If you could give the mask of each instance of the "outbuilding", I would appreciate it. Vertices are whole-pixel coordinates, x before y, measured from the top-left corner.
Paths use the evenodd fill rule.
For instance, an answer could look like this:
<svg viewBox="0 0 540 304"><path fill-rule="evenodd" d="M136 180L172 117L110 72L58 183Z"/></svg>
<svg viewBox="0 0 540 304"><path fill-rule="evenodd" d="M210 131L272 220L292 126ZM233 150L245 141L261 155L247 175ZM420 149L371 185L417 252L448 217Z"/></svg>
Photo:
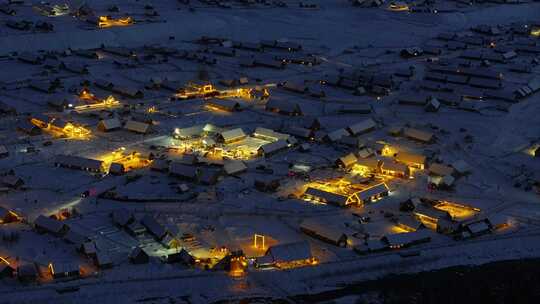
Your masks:
<svg viewBox="0 0 540 304"><path fill-rule="evenodd" d="M110 119L100 120L97 126L97 129L102 132L108 132L120 129L122 128L122 124L120 120L117 118L112 118Z"/></svg>
<svg viewBox="0 0 540 304"><path fill-rule="evenodd" d="M125 125L124 128L125 129L132 132L141 134L145 134L149 133L151 129L151 125L149 124L133 120L128 120Z"/></svg>
<svg viewBox="0 0 540 304"><path fill-rule="evenodd" d="M390 248L395 249L403 248L431 241L431 232L428 230L417 230L417 231L406 233L402 233L386 235L381 240L386 243Z"/></svg>
<svg viewBox="0 0 540 304"><path fill-rule="evenodd" d="M358 160L354 153L350 153L340 158L339 158L335 161L336 167L341 168L349 168L353 166Z"/></svg>
<svg viewBox="0 0 540 304"><path fill-rule="evenodd" d="M308 235L339 247L346 247L348 238L346 234L342 230L337 227L328 226L328 222L321 219L307 219L302 222L300 226L301 231L302 231Z"/></svg>
<svg viewBox="0 0 540 304"><path fill-rule="evenodd" d="M448 175L450 176L454 174L454 170L452 167L437 163L432 163L429 168L428 170L430 175L440 176L443 177Z"/></svg>
<svg viewBox="0 0 540 304"><path fill-rule="evenodd" d="M76 278L80 276L80 270L79 265L76 264L72 262L51 262L48 266L49 271L53 278L55 279Z"/></svg>
<svg viewBox="0 0 540 304"><path fill-rule="evenodd" d="M280 244L269 247L264 256L256 259L256 265L259 267L269 265L284 269L304 266L312 264L314 261L309 243L305 241L281 244Z"/></svg>
<svg viewBox="0 0 540 304"><path fill-rule="evenodd" d="M404 136L410 139L411 139L424 143L430 143L434 140L434 136L433 133L428 132L412 128L405 128L403 131Z"/></svg>
<svg viewBox="0 0 540 304"><path fill-rule="evenodd" d="M56 236L61 236L65 234L69 229L67 225L55 219L41 215L34 221L34 226L35 230L39 233L50 233Z"/></svg>
<svg viewBox="0 0 540 304"><path fill-rule="evenodd" d="M369 118L367 119L362 121L358 123L348 126L347 129L352 135L357 136L371 131L375 129L376 125L375 121L372 120L374 119Z"/></svg>

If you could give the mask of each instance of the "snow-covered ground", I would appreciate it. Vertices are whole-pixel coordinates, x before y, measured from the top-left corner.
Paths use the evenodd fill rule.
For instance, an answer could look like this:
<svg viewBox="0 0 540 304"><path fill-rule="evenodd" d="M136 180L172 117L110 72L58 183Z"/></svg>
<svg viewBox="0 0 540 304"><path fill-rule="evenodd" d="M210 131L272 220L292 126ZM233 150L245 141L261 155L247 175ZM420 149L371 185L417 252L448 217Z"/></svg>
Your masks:
<svg viewBox="0 0 540 304"><path fill-rule="evenodd" d="M449 1L436 1L437 7L449 7L436 13L393 12L384 7L360 8L345 0L308 1L318 5L317 9L299 7L299 1L287 0L288 8L270 4L242 5L233 0L230 9L193 0L191 6L172 0L151 3L158 16L145 16L145 3L129 0L83 1L99 15L132 16L136 23L125 27L99 28L73 15L50 17L39 15L32 1L9 5L17 14L0 16L0 104L13 108L17 114L0 114L0 152L4 146L10 154L0 159L0 206L24 217L24 223L0 224L2 236L19 235L16 242L0 240L0 256L16 265L33 262L46 270L48 262L71 261L89 271L80 279L64 282L41 279L25 286L13 278L0 279L1 303L130 303L143 300L155 303L210 303L214 301L252 297L275 298L331 290L350 283L380 278L393 273L411 273L460 265L476 265L493 261L540 256L540 198L536 190L540 181L538 157L530 155L531 148L540 143L540 107L537 93L513 103L485 98L460 101L459 105L442 104L438 112L426 112L423 107L399 104L398 99L408 94L425 94L442 99L439 91L421 89L430 70L429 58L472 66L470 70L489 70L503 75L498 92L523 87L539 76L539 40L527 34L518 34L516 28L540 26L540 3L462 5ZM231 176L223 174L214 186L188 181L148 168L134 170L122 176L97 176L88 172L53 166L55 157L61 154L104 160L120 147L174 161L186 161L172 143L173 129L209 124L225 129L241 128L249 135L259 126L285 133L292 127L305 127L308 120L317 118L326 133L372 118L376 123L374 130L355 137L368 146L383 142L402 151L431 155L428 163L450 164L463 159L471 168L470 173L457 179L451 190L428 189L428 171L419 169L411 179L385 178L390 196L370 204L346 208L304 201L297 193L310 182L346 174L333 166L336 159L350 153L359 153L359 147L297 137L299 144L273 155L246 160L247 171ZM249 258L265 254L252 246L254 234L264 235L271 245L307 241L318 265L286 270L264 270L250 265L244 277L231 277L224 271L203 269L163 263L160 258L172 252L148 234L135 237L112 223L110 212L125 209L139 219L151 215L176 238L192 235L196 241L181 241L181 246L200 259L213 257L220 248L242 249ZM432 231L430 242L404 249L359 255L351 247L365 239L375 240L400 231L394 220L408 215L399 205L415 196L460 203L478 208L475 219L502 218L509 227L463 241ZM205 99L174 100L172 90L149 88L152 80L161 79L180 84L195 80L204 71L215 86L221 80L249 77L249 88L259 85L269 88L270 100L237 100L242 110L230 112L208 110ZM231 41L255 43L264 40L297 43L303 47L301 54L321 61L313 66L291 63L282 69L242 66L239 59L251 56L289 56L295 52L270 48L261 53L239 48L233 57L211 54L215 45L196 42L202 37L219 38L227 48ZM34 232L31 225L38 216L56 214L63 209L75 210L80 214L63 221L75 232L95 242L98 249L110 256L115 267L101 270L62 238ZM87 140L58 139L46 133L32 137L18 130L18 124L40 114L71 121L89 128L93 135ZM392 78L394 83L387 94L380 94L367 85L368 94L354 94L352 89L322 84L333 75L344 75L353 70ZM469 50L516 51L516 57L503 62L458 59L465 50L455 50L437 36L444 32L484 39L480 44L464 43ZM81 102L76 94L86 85L99 99L114 94L123 106L102 111L58 112L47 103L51 101ZM300 222L313 218L340 229L349 236L350 242L344 249L313 238L300 231ZM99 118L152 119L152 133L141 135L123 129L104 133L98 129ZM428 144L388 135L392 126L407 126L434 133L437 141ZM144 92L144 98L127 98L95 85L98 78ZM265 103L274 100L298 104L303 116L287 116L265 110ZM275 84L287 81L321 88L326 96L319 98L283 89ZM52 32L8 28L7 21L47 21L55 27ZM400 57L401 49L439 47L443 53L407 58ZM149 264L135 265L128 262L128 254L139 245L151 256ZM282 184L275 193L261 192L254 187L255 180L276 179ZM178 49L218 60L214 65L180 57ZM309 178L290 174L292 165L307 165L314 169ZM500 34L492 35L471 32L477 25L499 26ZM53 94L32 89L32 85L60 81ZM365 105L371 113L342 113L343 106ZM80 75L60 65L84 65L88 72ZM35 65L23 61L23 54L43 56ZM14 188L4 178L15 175L25 184ZM517 73L509 67L519 64L531 66L527 73ZM456 93L465 87L474 94L483 88L454 84ZM393 74L414 67L414 74L406 79ZM176 50L173 56L147 47L160 46ZM88 58L73 51L91 51L97 58ZM199 170L213 170L220 167L198 164ZM525 43L537 52L518 51ZM312 147L307 153L298 147L305 142ZM125 57L115 47L133 52ZM67 1L73 9L81 1ZM110 6L117 5L119 12L110 12ZM474 104L476 110L466 109L465 104ZM105 197L96 195L111 189Z"/></svg>

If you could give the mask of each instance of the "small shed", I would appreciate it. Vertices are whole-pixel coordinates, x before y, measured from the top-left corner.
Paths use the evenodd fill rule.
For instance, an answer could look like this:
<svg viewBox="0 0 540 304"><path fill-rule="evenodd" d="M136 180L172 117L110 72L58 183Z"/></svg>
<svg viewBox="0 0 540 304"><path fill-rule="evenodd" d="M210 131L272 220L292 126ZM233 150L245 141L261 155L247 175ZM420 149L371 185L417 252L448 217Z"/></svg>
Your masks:
<svg viewBox="0 0 540 304"><path fill-rule="evenodd" d="M53 278L55 279L72 278L76 278L80 276L80 270L79 266L75 263L71 262L51 262L48 266L49 271Z"/></svg>
<svg viewBox="0 0 540 304"><path fill-rule="evenodd" d="M411 139L424 143L430 143L434 140L434 136L433 133L412 128L405 128L403 131L404 136L410 139Z"/></svg>
<svg viewBox="0 0 540 304"><path fill-rule="evenodd" d="M431 232L428 230L417 230L417 231L406 233L402 233L386 235L381 240L386 243L391 249L396 249L413 246L414 245L431 241Z"/></svg>
<svg viewBox="0 0 540 304"><path fill-rule="evenodd" d="M82 254L88 257L95 257L97 253L97 250L96 245L94 241L90 241L83 243L78 249Z"/></svg>
<svg viewBox="0 0 540 304"><path fill-rule="evenodd" d="M50 233L56 236L61 236L66 233L70 229L67 225L55 219L41 215L34 221L34 226L35 230L39 233Z"/></svg>
<svg viewBox="0 0 540 304"><path fill-rule="evenodd" d="M450 176L454 174L454 170L452 167L437 163L432 163L429 168L428 170L430 175L441 176L445 176L449 175Z"/></svg>
<svg viewBox="0 0 540 304"><path fill-rule="evenodd" d="M346 155L339 158L335 161L336 166L339 168L349 168L356 164L358 160L354 153L350 153Z"/></svg>
<svg viewBox="0 0 540 304"><path fill-rule="evenodd" d="M149 124L133 120L128 120L123 128L129 131L141 134L145 134L149 133L151 129L151 125Z"/></svg>
<svg viewBox="0 0 540 304"><path fill-rule="evenodd" d="M108 132L120 129L122 128L122 124L120 120L117 118L112 118L110 119L100 120L97 126L97 129L102 132Z"/></svg>
<svg viewBox="0 0 540 304"><path fill-rule="evenodd" d="M367 119L362 121L358 123L348 126L347 129L352 135L357 136L363 134L364 134L375 129L376 125L375 121L372 120L374 119L369 118Z"/></svg>

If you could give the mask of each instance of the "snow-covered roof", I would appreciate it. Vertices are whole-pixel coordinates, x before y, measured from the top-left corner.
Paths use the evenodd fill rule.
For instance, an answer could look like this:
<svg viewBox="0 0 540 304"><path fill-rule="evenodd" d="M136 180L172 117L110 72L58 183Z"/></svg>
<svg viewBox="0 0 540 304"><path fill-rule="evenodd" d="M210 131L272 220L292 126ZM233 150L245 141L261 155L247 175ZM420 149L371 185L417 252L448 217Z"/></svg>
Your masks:
<svg viewBox="0 0 540 304"><path fill-rule="evenodd" d="M301 260L306 260L312 258L311 249L309 243L306 241L299 242L289 243L275 245L270 247L266 252L266 256L270 256L275 263L285 262L289 262Z"/></svg>
<svg viewBox="0 0 540 304"><path fill-rule="evenodd" d="M304 195L311 197L313 197L326 203L341 205L346 205L348 198L348 196L343 195L326 191L310 187L308 187L306 191L305 190Z"/></svg>
<svg viewBox="0 0 540 304"><path fill-rule="evenodd" d="M379 184L374 186L356 193L358 197L361 201L364 201L372 199L374 197L382 195L387 194L389 190L385 183L381 183Z"/></svg>
<svg viewBox="0 0 540 304"><path fill-rule="evenodd" d="M149 132L150 130L150 124L145 123L133 120L128 120L125 125L124 128L127 130L137 133L145 134Z"/></svg>
<svg viewBox="0 0 540 304"><path fill-rule="evenodd" d="M348 126L347 129L352 135L357 135L365 133L372 130L376 127L376 123L370 118L367 119L362 121L358 123Z"/></svg>
<svg viewBox="0 0 540 304"><path fill-rule="evenodd" d="M62 222L52 218L44 216L45 215L41 215L34 221L34 225L49 232L55 233L59 233L67 226L63 223Z"/></svg>
<svg viewBox="0 0 540 304"><path fill-rule="evenodd" d="M426 143L428 143L432 141L434 136L433 133L428 132L412 128L406 128L402 131L406 137Z"/></svg>
<svg viewBox="0 0 540 304"><path fill-rule="evenodd" d="M423 242L431 240L431 231L423 229L412 232L385 235L383 238L384 241L388 243L388 245L393 247L395 246L399 247L404 246L411 245L415 243Z"/></svg>
<svg viewBox="0 0 540 304"><path fill-rule="evenodd" d="M233 174L237 174L247 170L247 166L242 161L238 160L232 160L224 163L224 169L226 173L230 175Z"/></svg>

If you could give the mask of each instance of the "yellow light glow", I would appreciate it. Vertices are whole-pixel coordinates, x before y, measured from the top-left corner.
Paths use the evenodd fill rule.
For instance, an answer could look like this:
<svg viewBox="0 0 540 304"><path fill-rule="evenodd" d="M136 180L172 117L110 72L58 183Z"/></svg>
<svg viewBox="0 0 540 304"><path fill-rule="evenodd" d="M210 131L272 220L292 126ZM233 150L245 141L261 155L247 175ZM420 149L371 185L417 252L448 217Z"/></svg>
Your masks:
<svg viewBox="0 0 540 304"><path fill-rule="evenodd" d="M117 19L114 19L107 16L100 16L99 18L98 27L101 28L117 27L126 26L132 25L134 22L133 18L128 16L126 17L121 17Z"/></svg>
<svg viewBox="0 0 540 304"><path fill-rule="evenodd" d="M482 210L477 208L456 203L446 201L442 201L434 206L434 208L447 212L451 215L453 219L460 220L470 218Z"/></svg>
<svg viewBox="0 0 540 304"><path fill-rule="evenodd" d="M90 135L91 135L91 131L81 126L76 125L69 123L64 127L63 131L65 135L69 138L74 139L89 139Z"/></svg>
<svg viewBox="0 0 540 304"><path fill-rule="evenodd" d="M78 111L85 110L93 110L103 108L110 108L115 107L120 105L120 101L115 98L115 97L111 95L106 98L102 100L101 101L94 97L93 98L88 100L98 101L99 102L74 107L74 109Z"/></svg>
<svg viewBox="0 0 540 304"><path fill-rule="evenodd" d="M114 151L97 158L102 161L102 167L104 172L109 172L112 163L117 163L121 164L126 172L133 170L140 169L149 166L153 161L142 157L140 153L136 152L125 154L125 147L121 147Z"/></svg>
<svg viewBox="0 0 540 304"><path fill-rule="evenodd" d="M265 248L265 237L264 235L254 234L254 247L258 249L264 250Z"/></svg>
<svg viewBox="0 0 540 304"><path fill-rule="evenodd" d="M86 88L85 88L80 92L79 97L80 98L84 100L96 100L96 97Z"/></svg>
<svg viewBox="0 0 540 304"><path fill-rule="evenodd" d="M393 3L388 6L388 8L389 10L399 12L405 11L409 11L409 8L407 4L403 3Z"/></svg>
<svg viewBox="0 0 540 304"><path fill-rule="evenodd" d="M211 84L201 85L193 84L189 84L188 86L182 89L177 93L173 96L178 99L208 98L237 98L245 100L250 100L254 98L253 95L254 89L250 88L238 88L222 90L218 90L215 86ZM263 88L262 91L261 98L266 98L270 96L269 92L267 88Z"/></svg>
<svg viewBox="0 0 540 304"><path fill-rule="evenodd" d="M9 265L10 265L10 262L6 259L0 256L0 261L1 261L6 264Z"/></svg>
<svg viewBox="0 0 540 304"><path fill-rule="evenodd" d="M395 225L390 228L392 233L395 234L402 233L406 233L416 231L413 229L407 229L403 227L396 225Z"/></svg>

